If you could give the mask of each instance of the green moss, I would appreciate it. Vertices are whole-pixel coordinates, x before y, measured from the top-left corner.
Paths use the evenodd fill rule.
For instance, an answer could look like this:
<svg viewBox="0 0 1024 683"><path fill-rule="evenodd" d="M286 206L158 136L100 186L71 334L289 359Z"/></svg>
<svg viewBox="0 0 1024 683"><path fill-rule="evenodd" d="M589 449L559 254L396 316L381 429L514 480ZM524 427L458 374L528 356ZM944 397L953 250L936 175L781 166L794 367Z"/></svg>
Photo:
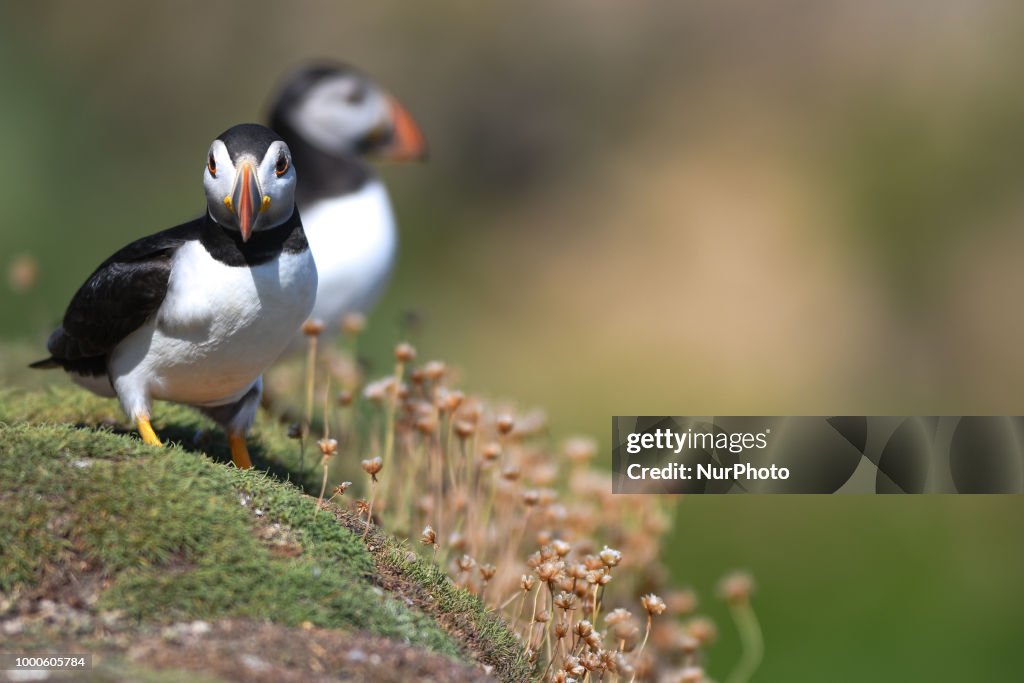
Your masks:
<svg viewBox="0 0 1024 683"><path fill-rule="evenodd" d="M14 424L23 422L40 424L59 423L94 428L102 425L120 434L134 433L133 427L127 420L116 400L103 398L73 386L62 385L31 392L11 390L0 391L0 422ZM287 437L285 427L261 411L248 441L250 452L255 468L269 471L280 479L293 481L307 490L319 490L321 472L315 459L307 453L303 469L299 470L299 443ZM204 452L216 461L228 463L231 459L226 438L213 422L194 409L180 405L158 402L154 405L153 425L162 440Z"/></svg>
<svg viewBox="0 0 1024 683"><path fill-rule="evenodd" d="M107 579L97 607L116 610L143 623L244 616L292 626L308 622L318 626L367 631L456 657L470 649L482 650L504 680L526 680L532 672L514 636L476 598L454 587L443 572L424 561L408 562L406 548L388 535L374 534L384 547L375 560L392 566L424 588L446 623L451 616L459 625L454 632L473 646L459 645L432 619L374 584L376 565L361 539L323 511L316 515L315 501L284 478L318 492L320 471L308 453L306 473L295 475L299 445L285 436L283 426L262 414L249 441L256 469L243 472L219 463L231 462L225 439L205 417L186 407L159 403L152 423L168 446L160 448L143 445L115 403L74 387L49 388L37 391L0 390L0 548L0 593L32 592L51 580L63 585L74 572L98 573Z"/></svg>
<svg viewBox="0 0 1024 683"><path fill-rule="evenodd" d="M318 626L358 629L397 639L454 656L460 650L432 620L372 585L373 562L359 538L334 522L329 515L314 516L315 502L290 485L279 483L259 472L234 470L177 447L158 449L107 431L89 431L66 425L0 425L0 465L5 473L0 492L4 513L0 518L0 590L7 592L29 589L47 578L75 571L83 560L90 569L112 578L112 586L101 595L100 607L120 610L139 620L153 621L240 616L266 619L289 626L308 621ZM296 557L275 557L254 533L256 524L279 524L290 529L302 552Z"/></svg>

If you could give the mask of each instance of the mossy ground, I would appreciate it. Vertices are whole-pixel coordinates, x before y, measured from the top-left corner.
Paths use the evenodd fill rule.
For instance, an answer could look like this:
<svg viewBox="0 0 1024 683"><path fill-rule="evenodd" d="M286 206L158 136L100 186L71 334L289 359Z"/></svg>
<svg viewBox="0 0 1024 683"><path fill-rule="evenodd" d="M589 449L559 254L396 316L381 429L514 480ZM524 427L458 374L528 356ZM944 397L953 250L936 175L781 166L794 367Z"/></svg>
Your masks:
<svg viewBox="0 0 1024 683"><path fill-rule="evenodd" d="M164 448L147 447L130 432L116 403L70 388L2 392L0 400L0 616L43 599L70 605L88 616L76 627L63 628L88 632L151 628L182 621L238 619L285 628L338 629L381 637L440 655L450 663L482 661L504 680L522 680L529 672L514 637L472 597L456 588L427 561L411 559L395 539L374 531L366 545L358 533L361 522L339 510L316 510L316 501L282 478L312 485L314 471L296 472L297 446L272 419L263 416L249 443L257 470L240 471L231 466L223 436L191 409L162 405L153 418L158 434L172 443Z"/></svg>

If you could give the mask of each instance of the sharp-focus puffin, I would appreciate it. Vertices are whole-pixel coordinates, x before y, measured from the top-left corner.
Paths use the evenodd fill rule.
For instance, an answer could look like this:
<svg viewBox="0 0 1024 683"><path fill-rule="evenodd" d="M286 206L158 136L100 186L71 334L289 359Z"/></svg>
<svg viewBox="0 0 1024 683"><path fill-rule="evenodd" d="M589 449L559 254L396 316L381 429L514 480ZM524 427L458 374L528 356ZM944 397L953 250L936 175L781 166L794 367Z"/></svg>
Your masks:
<svg viewBox="0 0 1024 683"><path fill-rule="evenodd" d="M395 221L386 189L364 157L396 161L408 161L425 159L426 147L420 130L408 111L361 72L345 64L307 66L287 77L272 106L268 124L288 143L303 181L295 196L319 273L319 285L312 317L327 323L331 330L347 313L367 311L381 294L393 268L397 245Z"/></svg>
<svg viewBox="0 0 1024 683"><path fill-rule="evenodd" d="M218 135L209 149L204 177L208 212L196 220L143 238L124 247L100 265L74 295L62 322L46 343L51 357L31 365L37 368L63 367L79 384L102 396L116 396L147 444L161 445L149 421L153 398L192 405L211 417L227 431L233 460L239 468L251 467L245 437L254 419L262 390L261 373L279 356L313 308L317 284L317 272L295 204L296 174L288 145L275 132L256 124L241 124Z"/></svg>

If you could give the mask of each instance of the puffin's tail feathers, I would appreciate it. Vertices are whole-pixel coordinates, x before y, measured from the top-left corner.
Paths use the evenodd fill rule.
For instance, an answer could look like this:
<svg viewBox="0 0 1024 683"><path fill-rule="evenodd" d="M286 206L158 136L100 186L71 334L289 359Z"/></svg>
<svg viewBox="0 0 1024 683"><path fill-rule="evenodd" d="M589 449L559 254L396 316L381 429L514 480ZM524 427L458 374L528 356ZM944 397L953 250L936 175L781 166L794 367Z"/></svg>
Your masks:
<svg viewBox="0 0 1024 683"><path fill-rule="evenodd" d="M51 357L31 363L28 367L35 369L49 369L61 367L60 363L52 356Z"/></svg>

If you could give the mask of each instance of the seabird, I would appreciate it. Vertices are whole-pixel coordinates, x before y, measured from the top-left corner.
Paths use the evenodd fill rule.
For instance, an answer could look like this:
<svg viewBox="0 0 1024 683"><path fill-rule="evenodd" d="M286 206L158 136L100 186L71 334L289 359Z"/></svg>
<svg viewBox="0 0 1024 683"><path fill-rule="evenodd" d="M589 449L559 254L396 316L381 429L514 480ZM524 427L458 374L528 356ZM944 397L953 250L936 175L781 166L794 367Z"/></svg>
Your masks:
<svg viewBox="0 0 1024 683"><path fill-rule="evenodd" d="M406 162L425 159L426 147L423 134L407 110L363 73L345 64L303 66L286 79L272 105L268 123L288 144L303 180L295 195L310 245L316 260L320 279L312 317L335 329L342 318L352 312L365 313L382 293L393 267L397 245L395 221L387 191L366 158Z"/></svg>
<svg viewBox="0 0 1024 683"><path fill-rule="evenodd" d="M47 340L51 357L31 365L36 368L63 367L75 382L100 395L117 398L147 444L162 445L150 424L151 404L156 399L192 405L211 417L227 431L233 461L238 468L252 467L244 438L253 423L262 391L261 373L279 356L313 308L317 284L317 272L295 203L296 177L290 147L274 132L258 124L241 124L217 136L209 150L203 177L208 209L201 218L137 240L116 252L98 267L75 294L60 325Z"/></svg>

